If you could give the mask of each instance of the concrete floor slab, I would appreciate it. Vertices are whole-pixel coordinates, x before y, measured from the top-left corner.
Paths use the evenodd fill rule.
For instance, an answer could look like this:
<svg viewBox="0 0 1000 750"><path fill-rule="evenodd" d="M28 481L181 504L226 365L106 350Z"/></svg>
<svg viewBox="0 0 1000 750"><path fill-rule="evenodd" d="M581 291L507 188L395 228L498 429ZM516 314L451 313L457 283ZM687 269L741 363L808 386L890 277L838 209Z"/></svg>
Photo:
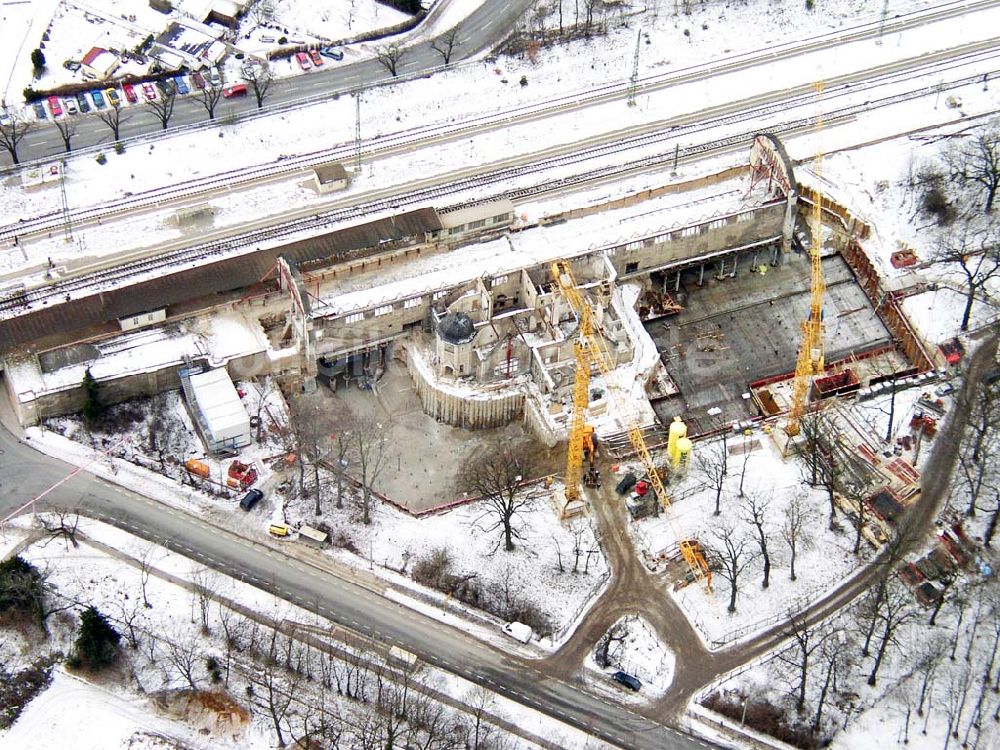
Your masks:
<svg viewBox="0 0 1000 750"><path fill-rule="evenodd" d="M681 391L679 396L657 402L655 409L662 422L669 423L676 414L685 418L693 435L757 415L753 401L746 397L749 382L794 370L801 333L800 324L808 315L810 303L810 270L807 256L794 254L777 267L768 267L765 274L752 271L749 262L745 260L735 278L713 279L706 268L705 284L698 288L698 269L685 273L678 297L685 309L677 315L646 324L668 370ZM822 260L826 290L824 304L826 358L829 362L888 343L892 339L843 260L836 254ZM722 410L717 415L708 415L710 409Z"/></svg>

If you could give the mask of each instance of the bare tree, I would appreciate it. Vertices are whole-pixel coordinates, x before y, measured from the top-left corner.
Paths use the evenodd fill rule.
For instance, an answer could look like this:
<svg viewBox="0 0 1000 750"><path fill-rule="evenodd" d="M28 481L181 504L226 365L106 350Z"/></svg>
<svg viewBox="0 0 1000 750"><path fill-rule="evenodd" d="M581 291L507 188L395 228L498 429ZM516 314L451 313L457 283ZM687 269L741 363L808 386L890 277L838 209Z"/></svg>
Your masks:
<svg viewBox="0 0 1000 750"><path fill-rule="evenodd" d="M727 610L731 613L736 611L739 581L741 575L749 564L755 559L750 547L751 541L738 535L732 522L726 522L714 531L714 543L710 549L708 557L711 566L721 578L729 583L730 589L730 599Z"/></svg>
<svg viewBox="0 0 1000 750"><path fill-rule="evenodd" d="M176 99L176 88L168 82L164 82L158 89L159 95L154 99L148 101L146 106L150 108L161 124L162 130L166 130L173 113Z"/></svg>
<svg viewBox="0 0 1000 750"><path fill-rule="evenodd" d="M912 594L897 579L890 579L885 596L883 597L877 615L879 632L879 644L874 663L867 680L870 686L876 685L877 676L889 647L897 644L901 627L915 618L918 614Z"/></svg>
<svg viewBox="0 0 1000 750"><path fill-rule="evenodd" d="M286 745L283 729L300 677L297 673L282 669L280 662L280 623L276 621L271 623L268 652L260 663L260 668L253 681L261 686L264 692L262 707L266 709L274 727L278 747L283 749Z"/></svg>
<svg viewBox="0 0 1000 750"><path fill-rule="evenodd" d="M215 111L222 97L223 88L207 85L201 89L196 98L206 111L210 120L215 120Z"/></svg>
<svg viewBox="0 0 1000 750"><path fill-rule="evenodd" d="M796 708L801 714L805 705L808 678L813 655L834 632L819 626L810 627L802 615L791 614L784 634L791 642L791 646L777 654L777 661L791 668L795 674L793 691L796 695Z"/></svg>
<svg viewBox="0 0 1000 750"><path fill-rule="evenodd" d="M964 276L964 289L966 297L960 329L964 332L968 330L973 306L976 296L984 292L1000 273L1000 239L995 222L982 229L976 228L967 222L950 234L942 238L937 248L931 256L932 262L953 268Z"/></svg>
<svg viewBox="0 0 1000 750"><path fill-rule="evenodd" d="M210 633L209 621L210 603L215 599L217 582L215 574L207 568L199 568L193 571L191 579L193 603L197 606L200 617L202 634Z"/></svg>
<svg viewBox="0 0 1000 750"><path fill-rule="evenodd" d="M266 62L245 66L243 73L245 80L249 83L254 95L258 110L262 108L263 102L269 91L274 81L273 74L269 66Z"/></svg>
<svg viewBox="0 0 1000 750"><path fill-rule="evenodd" d="M55 119L54 124L64 143L64 148L67 153L71 152L71 139L75 136L79 122L76 118Z"/></svg>
<svg viewBox="0 0 1000 750"><path fill-rule="evenodd" d="M943 153L943 160L953 178L966 185L971 184L977 186L982 196L984 214L992 211L997 191L1000 186L1000 128L995 121L977 132L956 136L957 142Z"/></svg>
<svg viewBox="0 0 1000 750"><path fill-rule="evenodd" d="M183 637L165 641L166 658L169 663L184 680L192 690L198 690L198 669L201 662L201 656L198 639L190 634Z"/></svg>
<svg viewBox="0 0 1000 750"><path fill-rule="evenodd" d="M70 545L75 548L80 547L77 538L79 519L78 514L74 511L59 510L37 516L39 523L49 536L49 541L56 539L63 539L68 549Z"/></svg>
<svg viewBox="0 0 1000 750"><path fill-rule="evenodd" d="M315 500L314 512L317 516L322 514L320 477L319 473L320 463L330 449L333 427L330 412L319 403L300 396L289 401L291 416L291 424L300 457L300 493L304 490L303 483L306 460L311 465L313 478L312 490Z"/></svg>
<svg viewBox="0 0 1000 750"><path fill-rule="evenodd" d="M18 149L19 145L23 139L35 126L35 122L25 119L20 113L14 113L0 123L0 147L7 151L15 165L19 164Z"/></svg>
<svg viewBox="0 0 1000 750"><path fill-rule="evenodd" d="M531 501L531 497L520 488L530 469L529 458L525 453L518 453L507 444L496 450L474 454L464 468L462 486L463 490L474 496L480 497L485 506L483 517L488 517L493 522L485 529L487 533L499 530L501 535L496 547L502 542L505 550L509 552L515 549L514 539L520 539L519 526L516 522L519 514Z"/></svg>
<svg viewBox="0 0 1000 750"><path fill-rule="evenodd" d="M390 73L395 78L398 74L398 67L400 62L407 52L405 48L396 43L376 47L376 55L378 60Z"/></svg>
<svg viewBox="0 0 1000 750"><path fill-rule="evenodd" d="M618 661L625 639L629 636L629 625L635 618L630 616L616 621L612 627L603 634L594 650L594 661L603 669Z"/></svg>
<svg viewBox="0 0 1000 750"><path fill-rule="evenodd" d="M96 114L99 120L109 127L112 132L114 141L120 141L121 126L129 119L129 115L123 111L120 101L114 102L109 102L107 108L99 110Z"/></svg>
<svg viewBox="0 0 1000 750"><path fill-rule="evenodd" d="M350 435L353 460L359 472L362 489L363 511L363 524L371 524L371 503L372 487L384 468L387 457L387 450L388 439L382 426L373 416L356 420Z"/></svg>
<svg viewBox="0 0 1000 750"><path fill-rule="evenodd" d="M824 640L818 656L823 675L823 680L817 700L817 705L811 729L814 735L821 729L823 711L830 689L835 685L839 675L847 671L852 662L850 643L849 639L844 631L835 631L832 635Z"/></svg>
<svg viewBox="0 0 1000 750"><path fill-rule="evenodd" d="M780 531L782 538L788 546L790 554L790 579L795 582L796 578L795 564L798 552L811 549L813 541L811 527L815 519L815 513L806 501L805 493L798 492L791 499Z"/></svg>
<svg viewBox="0 0 1000 750"><path fill-rule="evenodd" d="M696 467L704 484L715 492L715 506L714 515L718 516L721 512L721 496L726 483L728 472L727 453L725 441L714 441L711 446L698 451L696 455Z"/></svg>
<svg viewBox="0 0 1000 750"><path fill-rule="evenodd" d="M767 517L767 512L771 501L771 497L756 491L748 494L745 499L743 506L743 520L753 528L755 540L758 546L763 563L763 573L762 588L768 588L771 563L768 545L768 534L770 530Z"/></svg>
<svg viewBox="0 0 1000 750"><path fill-rule="evenodd" d="M454 50L458 43L458 35L460 30L460 26L455 26L431 42L431 47L441 55L445 66L449 65Z"/></svg>
<svg viewBox="0 0 1000 750"><path fill-rule="evenodd" d="M150 543L145 546L138 560L140 568L140 588L144 607L148 609L153 607L148 598L148 583L154 564L154 555L158 549L156 546Z"/></svg>
<svg viewBox="0 0 1000 750"><path fill-rule="evenodd" d="M139 643L139 629L138 624L144 615L144 610L139 599L135 597L131 597L124 591L118 591L119 598L108 603L114 610L115 617L125 626L124 635L132 650L137 650Z"/></svg>

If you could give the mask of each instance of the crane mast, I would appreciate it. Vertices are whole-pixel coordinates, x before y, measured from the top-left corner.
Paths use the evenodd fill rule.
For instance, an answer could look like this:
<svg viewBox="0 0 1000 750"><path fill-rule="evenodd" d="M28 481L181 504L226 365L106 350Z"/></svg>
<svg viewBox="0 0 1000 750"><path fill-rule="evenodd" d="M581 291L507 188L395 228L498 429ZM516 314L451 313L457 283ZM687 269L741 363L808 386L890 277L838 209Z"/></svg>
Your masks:
<svg viewBox="0 0 1000 750"><path fill-rule="evenodd" d="M818 184L814 191L810 215L810 307L809 316L801 324L802 336L797 357L792 399L784 432L789 437L794 437L800 433L800 421L805 412L809 386L813 377L823 372L825 367L823 311L822 306L825 287L822 271L821 251L822 247L822 195ZM814 164L814 172L818 180L822 178L823 150L818 142ZM823 123L822 110L819 106L816 121L816 134L822 133ZM820 103L824 85L821 81L814 85Z"/></svg>
<svg viewBox="0 0 1000 750"><path fill-rule="evenodd" d="M579 325L578 338L574 343L576 362L573 407L566 467L565 490L567 501L579 499L583 460L583 447L588 437L589 426L585 422L585 413L589 400L590 367L595 366L608 381L613 369L611 358L600 336L596 334L592 310L580 291L568 261L560 260L553 263L551 268L552 276L577 318ZM629 440L641 462L660 505L667 513L681 553L695 580L704 581L707 588L711 590L711 571L698 543L682 538L672 513L670 500L638 424L633 419L627 428ZM614 390L609 387L607 391L611 396L617 413L623 416L627 413Z"/></svg>

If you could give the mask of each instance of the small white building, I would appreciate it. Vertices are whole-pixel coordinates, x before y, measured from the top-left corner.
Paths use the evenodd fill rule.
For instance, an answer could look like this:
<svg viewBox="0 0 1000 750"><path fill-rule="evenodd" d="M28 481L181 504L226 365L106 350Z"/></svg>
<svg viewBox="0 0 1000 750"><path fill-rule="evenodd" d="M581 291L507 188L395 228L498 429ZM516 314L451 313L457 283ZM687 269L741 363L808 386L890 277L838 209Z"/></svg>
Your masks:
<svg viewBox="0 0 1000 750"><path fill-rule="evenodd" d="M82 60L81 65L85 77L100 80L108 79L118 68L120 63L118 56L107 50L99 47L92 47Z"/></svg>
<svg viewBox="0 0 1000 750"><path fill-rule="evenodd" d="M186 400L206 447L210 453L241 448L251 443L251 430L249 416L227 371L223 367L203 372L182 371L180 375Z"/></svg>

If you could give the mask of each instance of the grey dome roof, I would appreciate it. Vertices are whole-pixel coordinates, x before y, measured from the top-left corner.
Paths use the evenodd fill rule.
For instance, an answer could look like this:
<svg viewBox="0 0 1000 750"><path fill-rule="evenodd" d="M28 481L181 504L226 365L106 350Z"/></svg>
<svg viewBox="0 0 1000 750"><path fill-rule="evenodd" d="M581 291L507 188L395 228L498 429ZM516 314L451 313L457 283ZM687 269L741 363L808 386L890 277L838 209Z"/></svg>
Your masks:
<svg viewBox="0 0 1000 750"><path fill-rule="evenodd" d="M437 331L439 337L449 344L462 344L467 343L475 337L475 330L473 322L469 316L461 312L453 312L445 315L438 324Z"/></svg>

